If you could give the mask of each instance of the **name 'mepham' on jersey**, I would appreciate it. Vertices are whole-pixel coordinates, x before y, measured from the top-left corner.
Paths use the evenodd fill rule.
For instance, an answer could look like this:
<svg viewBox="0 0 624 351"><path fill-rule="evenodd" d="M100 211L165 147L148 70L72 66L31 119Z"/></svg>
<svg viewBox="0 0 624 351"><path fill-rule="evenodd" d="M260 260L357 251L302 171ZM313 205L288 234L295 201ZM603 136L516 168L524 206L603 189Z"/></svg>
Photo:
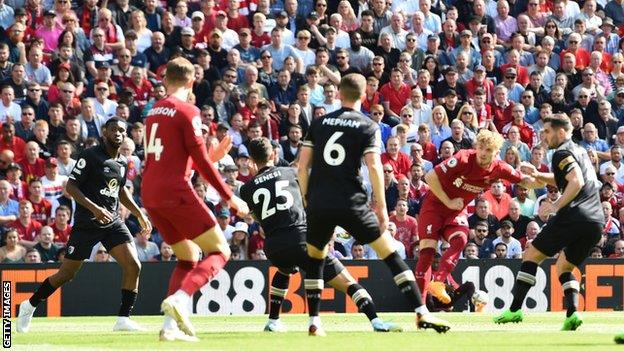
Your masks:
<svg viewBox="0 0 624 351"><path fill-rule="evenodd" d="M477 161L477 150L459 150L455 155L436 166L434 170L438 176L442 188L450 199L459 198L463 198L465 204L471 201L488 188L493 181L499 179L504 179L514 183L520 182L522 178L522 174L503 161L499 160L494 160L488 169L480 167ZM433 197L439 202L436 196Z"/></svg>
<svg viewBox="0 0 624 351"><path fill-rule="evenodd" d="M381 136L377 124L360 112L345 107L317 119L313 120L303 143L304 147L310 147L314 149L308 192L308 206L321 206L326 209L331 208L344 208L365 205L368 199L359 174L362 158L367 153L380 153L381 147Z"/></svg>

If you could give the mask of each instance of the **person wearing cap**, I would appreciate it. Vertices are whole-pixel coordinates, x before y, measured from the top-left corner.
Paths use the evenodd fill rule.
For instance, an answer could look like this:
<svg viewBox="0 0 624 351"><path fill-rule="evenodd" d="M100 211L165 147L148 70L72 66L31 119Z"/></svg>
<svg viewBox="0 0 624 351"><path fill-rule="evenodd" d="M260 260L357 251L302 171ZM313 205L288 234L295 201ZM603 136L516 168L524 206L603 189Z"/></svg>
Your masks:
<svg viewBox="0 0 624 351"><path fill-rule="evenodd" d="M275 15L276 26L274 27L281 29L282 33L283 43L286 45L294 45L296 42L295 38L295 34L287 27L288 23L288 14L284 11L280 11ZM339 18L339 20L336 24L342 24L341 23L342 19L339 14L333 14L334 18ZM342 37L343 36L348 38L348 34L345 32L338 29L338 31L343 33ZM341 35L338 36L337 43L340 39ZM332 24L336 28L340 28L333 24Z"/></svg>
<svg viewBox="0 0 624 351"><path fill-rule="evenodd" d="M64 186L69 177L59 174L58 160L54 157L49 157L45 162L45 176L41 180L41 184L43 192L43 196L51 203L58 199L62 194Z"/></svg>
<svg viewBox="0 0 624 351"><path fill-rule="evenodd" d="M500 230L501 236L495 239L492 244L495 248L499 243L503 243L507 246L506 254L506 258L510 259L513 258L522 258L522 247L520 242L511 235L514 233L514 227L512 222L508 220L504 220L501 224Z"/></svg>
<svg viewBox="0 0 624 351"><path fill-rule="evenodd" d="M515 103L520 103L522 93L525 89L522 84L517 82L517 78L518 76L516 68L508 67L503 72L504 75L502 85L506 88L508 93L507 98L511 101Z"/></svg>
<svg viewBox="0 0 624 351"><path fill-rule="evenodd" d="M615 117L619 120L624 120L624 87L620 87L615 90L613 97L608 100L611 104L612 111ZM622 60L622 55L618 58Z"/></svg>
<svg viewBox="0 0 624 351"><path fill-rule="evenodd" d="M487 79L487 75L486 68L482 65L477 65L474 70L474 75L469 81L465 82L464 86L466 91L467 98L471 101L474 97L476 89L483 89L486 95L486 101L490 101L493 96L494 88L494 84L491 79Z"/></svg>
<svg viewBox="0 0 624 351"><path fill-rule="evenodd" d="M233 192L236 196L240 196L240 188L245 183L237 179L238 175L238 167L235 165L226 165L223 169L224 176L224 180L227 185L229 185Z"/></svg>
<svg viewBox="0 0 624 351"><path fill-rule="evenodd" d="M451 65L455 65L457 61L457 57L462 51L468 55L467 67L473 67L481 63L481 56L478 51L474 48L472 40L472 32L466 29L461 31L460 36L459 45L451 51L449 57Z"/></svg>
<svg viewBox="0 0 624 351"><path fill-rule="evenodd" d="M453 66L449 66L444 72L444 79L435 83L433 94L434 98L438 99L438 104L444 104L443 98L448 90L453 90L458 96L459 100L466 101L466 91L463 84L458 81L459 78L457 69Z"/></svg>
<svg viewBox="0 0 624 351"><path fill-rule="evenodd" d="M28 195L28 187L26 183L21 179L22 175L22 171L21 167L18 163L12 162L8 164L6 171L6 180L11 186L13 190L10 195L10 198L16 201L19 201L26 198Z"/></svg>
<svg viewBox="0 0 624 351"><path fill-rule="evenodd" d="M44 45L43 49L47 53L52 53L57 48L59 40L58 40L63 30L63 27L58 27L56 24L57 13L53 10L48 10L44 12L44 16L42 24L39 28L35 30L36 37L43 39Z"/></svg>
<svg viewBox="0 0 624 351"><path fill-rule="evenodd" d="M238 50L240 57L243 62L247 64L254 63L259 60L260 56L260 49L252 45L251 42L252 37L250 28L242 28L239 32L239 44L235 45L234 49Z"/></svg>
<svg viewBox="0 0 624 351"><path fill-rule="evenodd" d="M215 30L219 30L222 36L222 41L221 45L224 50L228 51L232 48L239 43L238 33L228 27L228 23L229 19L227 14L225 11L219 10L216 15L215 26Z"/></svg>

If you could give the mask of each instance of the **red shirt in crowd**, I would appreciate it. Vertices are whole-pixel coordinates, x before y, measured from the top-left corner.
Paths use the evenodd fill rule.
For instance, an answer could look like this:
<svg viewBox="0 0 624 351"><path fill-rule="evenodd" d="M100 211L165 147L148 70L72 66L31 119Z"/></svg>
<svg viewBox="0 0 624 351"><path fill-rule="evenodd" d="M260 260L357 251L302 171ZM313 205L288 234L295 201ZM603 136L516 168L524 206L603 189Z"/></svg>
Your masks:
<svg viewBox="0 0 624 351"><path fill-rule="evenodd" d="M4 137L0 136L0 151L11 150L14 154L14 160L17 162L21 161L25 155L25 146L26 144L23 139L17 136L13 136L12 140L9 142L5 141Z"/></svg>
<svg viewBox="0 0 624 351"><path fill-rule="evenodd" d="M394 172L395 179L399 179L401 175L408 176L412 162L409 156L399 151L395 160L386 152L381 155L381 160L382 164L388 164L392 165Z"/></svg>
<svg viewBox="0 0 624 351"><path fill-rule="evenodd" d="M401 242L405 246L407 258L413 258L413 250L411 250L414 243L418 241L418 222L414 217L407 215L404 221L399 220L395 214L388 219L395 224L397 228L395 239Z"/></svg>
<svg viewBox="0 0 624 351"><path fill-rule="evenodd" d="M402 83L398 90L393 87L391 82L388 82L381 87L379 91L385 101L389 102L389 107L395 114L400 115L400 111L406 104L410 97L411 91L410 87L406 84Z"/></svg>
<svg viewBox="0 0 624 351"><path fill-rule="evenodd" d="M67 227L63 230L59 229L54 222L51 226L52 230L53 228L54 236L54 240L52 240L56 243L61 243L66 244L69 238L71 231L72 227L71 225L67 225Z"/></svg>
<svg viewBox="0 0 624 351"><path fill-rule="evenodd" d="M19 240L34 241L36 236L38 235L42 225L38 222L34 220L30 220L28 224L24 226L18 219L11 223L10 227L16 229L19 235Z"/></svg>
<svg viewBox="0 0 624 351"><path fill-rule="evenodd" d="M34 178L42 178L45 174L45 161L41 158L37 158L34 164L30 164L27 159L24 159L18 163L21 166L23 175L21 176L27 184Z"/></svg>
<svg viewBox="0 0 624 351"><path fill-rule="evenodd" d="M38 222L42 225L47 225L48 220L51 216L51 211L52 205L47 199L43 198L39 203L35 203L34 201L30 200L32 204L33 208L33 212L31 216L32 219Z"/></svg>

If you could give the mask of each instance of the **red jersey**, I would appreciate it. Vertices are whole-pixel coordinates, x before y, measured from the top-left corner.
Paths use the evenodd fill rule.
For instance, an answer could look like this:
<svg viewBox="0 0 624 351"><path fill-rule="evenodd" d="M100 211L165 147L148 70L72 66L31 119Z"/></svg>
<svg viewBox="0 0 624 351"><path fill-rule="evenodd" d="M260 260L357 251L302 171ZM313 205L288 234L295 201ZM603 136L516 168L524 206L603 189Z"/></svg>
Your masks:
<svg viewBox="0 0 624 351"><path fill-rule="evenodd" d="M25 148L26 144L24 140L17 136L13 136L12 141L5 141L4 137L0 137L0 151L11 150L14 154L14 160L17 162L21 161L25 155Z"/></svg>
<svg viewBox="0 0 624 351"><path fill-rule="evenodd" d="M195 164L197 169L203 178L218 191L224 201L228 200L233 196L230 187L226 185L208 157L207 151L202 134L202 124L199 110L196 106L180 100L173 95L156 102L148 114L146 121L145 169L142 182L142 198L144 206L157 207L175 207L180 205L184 199L190 197L197 198L190 182L192 165Z"/></svg>
<svg viewBox="0 0 624 351"><path fill-rule="evenodd" d="M31 216L33 220L38 222L43 225L47 225L47 221L51 216L51 211L52 205L47 199L43 198L39 203L36 203L31 200L30 201L33 207L33 212Z"/></svg>
<svg viewBox="0 0 624 351"><path fill-rule="evenodd" d="M23 176L24 181L28 184L32 179L37 178L42 178L45 174L45 161L41 158L37 158L34 164L30 164L27 159L24 158L19 164L22 168Z"/></svg>
<svg viewBox="0 0 624 351"><path fill-rule="evenodd" d="M519 183L522 178L522 174L503 161L494 159L489 168L485 169L480 167L477 162L477 150L460 150L453 156L437 165L434 169L439 180L441 187L450 199L461 198L464 200L464 204L467 205L486 189L488 189L493 180L501 179L505 179L513 183ZM427 199L442 209L448 209L431 191Z"/></svg>
<svg viewBox="0 0 624 351"><path fill-rule="evenodd" d="M66 244L69 238L71 231L72 227L71 225L67 225L67 227L63 230L59 229L56 225L56 223L54 223L50 226L53 230L54 234L54 238L53 242Z"/></svg>
<svg viewBox="0 0 624 351"><path fill-rule="evenodd" d="M405 246L406 250L406 254L408 258L413 258L413 252L411 249L414 243L418 241L418 222L414 217L407 215L404 221L401 221L397 219L396 215L394 215L389 218L389 221L394 223L397 227L395 239L399 241Z"/></svg>
<svg viewBox="0 0 624 351"><path fill-rule="evenodd" d="M15 228L19 235L19 240L34 241L36 236L38 235L42 225L36 221L32 220L25 226L18 219L11 223L10 227Z"/></svg>
<svg viewBox="0 0 624 351"><path fill-rule="evenodd" d="M389 164L393 167L395 179L400 179L400 175L408 176L410 172L410 168L412 164L411 158L402 152L399 151L397 155L396 159L391 158L391 156L386 152L381 155L381 160L382 164Z"/></svg>
<svg viewBox="0 0 624 351"><path fill-rule="evenodd" d="M390 81L382 86L379 90L379 92L385 101L388 101L390 110L392 110L395 114L400 115L400 111L406 104L409 100L411 92L410 87L406 84L402 83L398 90L394 89Z"/></svg>

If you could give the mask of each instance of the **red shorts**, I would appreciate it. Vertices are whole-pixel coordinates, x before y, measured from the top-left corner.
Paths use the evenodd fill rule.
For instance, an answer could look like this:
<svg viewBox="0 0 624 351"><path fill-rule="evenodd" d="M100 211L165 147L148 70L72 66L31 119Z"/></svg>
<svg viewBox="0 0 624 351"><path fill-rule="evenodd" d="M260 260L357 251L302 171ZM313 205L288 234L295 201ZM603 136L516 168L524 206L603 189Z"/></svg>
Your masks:
<svg viewBox="0 0 624 351"><path fill-rule="evenodd" d="M161 234L165 242L172 245L186 239L192 240L201 234L216 226L216 219L205 203L195 196L188 196L180 199L180 205L175 207L145 207L149 215L152 222Z"/></svg>
<svg viewBox="0 0 624 351"><path fill-rule="evenodd" d="M418 223L418 232L420 240L427 239L438 240L443 239L448 241L451 235L458 232L464 233L467 237L469 233L467 210L458 211L451 211L447 208L443 209L438 206L432 205L426 200L419 214Z"/></svg>

